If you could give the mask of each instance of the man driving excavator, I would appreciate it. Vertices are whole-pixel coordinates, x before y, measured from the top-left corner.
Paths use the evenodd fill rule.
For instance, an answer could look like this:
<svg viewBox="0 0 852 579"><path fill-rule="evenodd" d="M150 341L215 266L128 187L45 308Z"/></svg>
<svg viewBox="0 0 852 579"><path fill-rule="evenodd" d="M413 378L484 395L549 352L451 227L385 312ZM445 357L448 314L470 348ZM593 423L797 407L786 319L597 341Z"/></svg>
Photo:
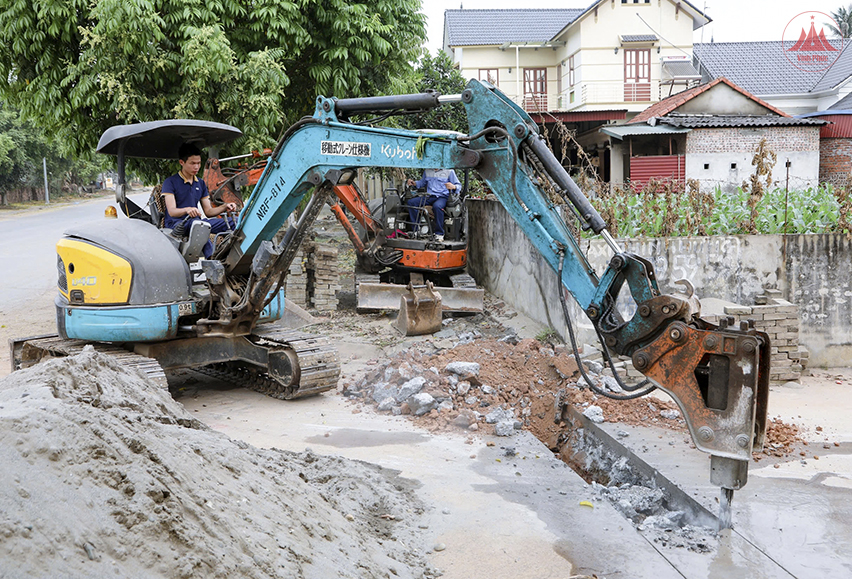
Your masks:
<svg viewBox="0 0 852 579"><path fill-rule="evenodd" d="M450 169L426 169L419 181L408 179L408 185L420 188L425 186L427 195L412 198L406 203L410 207L409 215L416 231L422 206L431 206L435 217L435 239L441 243L444 239L444 210L447 204L450 192L458 189L461 185L454 171Z"/></svg>
<svg viewBox="0 0 852 579"><path fill-rule="evenodd" d="M202 212L197 208L200 201L204 217L215 217L225 212L235 211L237 207L235 203L227 203L215 208L211 204L207 187L204 181L196 178L201 166L201 150L191 143L185 143L179 148L178 159L181 168L177 174L171 176L164 181L161 192L166 206L166 215L164 221L164 228L173 228L187 218L189 222L202 218ZM235 226L234 220L227 216L223 218L210 219L211 233L215 234L233 230ZM209 259L213 252L213 243L208 240L203 249L204 256Z"/></svg>

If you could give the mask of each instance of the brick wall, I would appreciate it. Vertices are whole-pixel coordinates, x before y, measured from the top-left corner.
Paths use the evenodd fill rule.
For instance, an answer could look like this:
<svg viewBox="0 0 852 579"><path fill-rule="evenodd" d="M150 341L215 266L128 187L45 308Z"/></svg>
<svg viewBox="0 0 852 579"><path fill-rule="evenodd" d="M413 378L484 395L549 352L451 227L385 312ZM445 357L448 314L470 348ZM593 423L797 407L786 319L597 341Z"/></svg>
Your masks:
<svg viewBox="0 0 852 579"><path fill-rule="evenodd" d="M852 177L852 139L846 138L823 138L820 142L820 158L819 179L821 183L828 182L836 186L848 186Z"/></svg>
<svg viewBox="0 0 852 579"><path fill-rule="evenodd" d="M725 153L754 153L761 139L765 137L770 148L777 153L783 152L815 152L820 150L819 127L810 127L717 128L695 129L687 134L686 145L686 154Z"/></svg>
<svg viewBox="0 0 852 579"><path fill-rule="evenodd" d="M312 308L319 312L328 312L337 310L338 300L336 293L340 288L337 262L338 250L333 246L307 241L302 244L289 269L285 282L285 296L301 307Z"/></svg>
<svg viewBox="0 0 852 579"><path fill-rule="evenodd" d="M738 305L724 307L725 317L729 318L729 325L736 328L741 321L753 320L755 329L768 335L770 339L770 385L780 385L790 382L798 382L806 368L809 357L809 351L799 344L800 315L798 306L780 297L781 291L768 289L765 294L756 298L756 304L751 306ZM643 379L644 375L633 367L631 358L620 357L616 367L623 370L628 379L628 383L636 383ZM701 318L718 325L720 321L720 315L705 315ZM593 354L590 359L603 364L602 356ZM612 375L612 371L604 370L605 375Z"/></svg>
<svg viewBox="0 0 852 579"><path fill-rule="evenodd" d="M799 344L800 315L798 306L781 298L781 292L777 290L767 290L766 294L756 299L757 304L752 306L733 306L724 308L725 314L734 319L735 325L744 320L754 320L755 329L764 332L769 336L771 349L770 380L771 384L783 384L790 381L798 381L809 359L809 351Z"/></svg>

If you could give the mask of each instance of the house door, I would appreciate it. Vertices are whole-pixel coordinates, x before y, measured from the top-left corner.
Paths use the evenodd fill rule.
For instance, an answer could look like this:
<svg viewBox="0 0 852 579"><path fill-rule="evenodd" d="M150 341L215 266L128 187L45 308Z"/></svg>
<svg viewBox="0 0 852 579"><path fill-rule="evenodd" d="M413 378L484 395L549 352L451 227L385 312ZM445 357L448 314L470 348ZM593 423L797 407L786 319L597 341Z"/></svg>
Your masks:
<svg viewBox="0 0 852 579"><path fill-rule="evenodd" d="M546 68L524 68L524 95L523 106L524 110L534 112L542 112L548 110L547 103L547 79Z"/></svg>
<svg viewBox="0 0 852 579"><path fill-rule="evenodd" d="M647 101L651 101L650 66L650 49L628 49L624 51L624 102Z"/></svg>

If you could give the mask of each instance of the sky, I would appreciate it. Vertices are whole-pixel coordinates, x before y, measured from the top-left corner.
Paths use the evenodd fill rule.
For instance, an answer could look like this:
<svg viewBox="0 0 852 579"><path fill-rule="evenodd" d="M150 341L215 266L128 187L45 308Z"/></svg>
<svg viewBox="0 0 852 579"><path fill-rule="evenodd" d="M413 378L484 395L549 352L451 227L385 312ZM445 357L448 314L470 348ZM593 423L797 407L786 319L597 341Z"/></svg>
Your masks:
<svg viewBox="0 0 852 579"><path fill-rule="evenodd" d="M692 4L706 13L713 21L703 28L703 42L709 42L711 38L717 42L781 40L785 28L789 21L804 11L820 11L827 14L842 6L850 6L851 0L707 0L690 0ZM593 0L423 0L423 11L428 19L428 48L433 54L442 47L444 10L460 8L462 2L465 9L553 8L587 8ZM702 28L695 32L694 42L702 42Z"/></svg>

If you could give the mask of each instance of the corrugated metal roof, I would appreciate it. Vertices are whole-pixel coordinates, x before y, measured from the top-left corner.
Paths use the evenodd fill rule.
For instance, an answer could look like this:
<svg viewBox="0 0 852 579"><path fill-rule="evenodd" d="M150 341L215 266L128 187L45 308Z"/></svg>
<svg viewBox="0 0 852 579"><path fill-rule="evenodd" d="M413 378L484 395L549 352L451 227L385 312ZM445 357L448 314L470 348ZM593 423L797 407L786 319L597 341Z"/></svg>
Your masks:
<svg viewBox="0 0 852 579"><path fill-rule="evenodd" d="M636 125L612 125L599 128L599 132L621 140L626 136L652 135L667 134L686 133L692 130L688 128L681 128L663 125L652 126L645 124L638 124Z"/></svg>
<svg viewBox="0 0 852 579"><path fill-rule="evenodd" d="M783 117L772 115L673 115L658 118L657 123L665 124L673 127L692 128L762 127L781 126L821 126L825 122L818 119L805 118Z"/></svg>
<svg viewBox="0 0 852 579"><path fill-rule="evenodd" d="M800 94L828 90L847 80L852 74L852 50L848 41L839 57L827 71L807 71L796 68L786 55L781 41L756 42L700 43L693 45L694 59L711 78L725 77L755 95L790 94ZM839 40L830 40L833 46L841 48L844 44Z"/></svg>
<svg viewBox="0 0 852 579"><path fill-rule="evenodd" d="M658 40L658 36L651 34L644 35L621 35L621 41L626 43L635 42L654 42Z"/></svg>
<svg viewBox="0 0 852 579"><path fill-rule="evenodd" d="M837 110L827 109L829 110L800 115L796 118L819 119L828 123L820 129L820 138L852 138L852 110L837 109Z"/></svg>
<svg viewBox="0 0 852 579"><path fill-rule="evenodd" d="M593 121L616 120L624 120L626 117L627 109L616 109L614 110L571 111L566 112L552 111L543 114L530 112L529 115L536 123L546 123L553 122L557 120L568 123Z"/></svg>
<svg viewBox="0 0 852 579"><path fill-rule="evenodd" d="M852 138L852 115L828 115L820 118L831 123L821 128L820 134L820 138Z"/></svg>
<svg viewBox="0 0 852 579"><path fill-rule="evenodd" d="M505 43L542 42L550 41L558 32L584 12L584 9L540 9L474 10L445 10L445 29L448 34L448 46L501 45Z"/></svg>

